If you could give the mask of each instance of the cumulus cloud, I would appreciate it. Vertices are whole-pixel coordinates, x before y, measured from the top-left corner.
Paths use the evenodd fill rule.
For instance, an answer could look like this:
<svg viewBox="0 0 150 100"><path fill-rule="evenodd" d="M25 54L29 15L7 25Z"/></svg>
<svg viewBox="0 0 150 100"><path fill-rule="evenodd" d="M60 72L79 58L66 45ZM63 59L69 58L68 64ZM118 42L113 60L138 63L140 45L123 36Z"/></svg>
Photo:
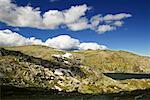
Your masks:
<svg viewBox="0 0 150 100"><path fill-rule="evenodd" d="M54 29L59 26L59 25L63 23L64 19L63 13L57 10L51 10L47 12L45 12L45 14L43 16L43 21L44 27L52 29Z"/></svg>
<svg viewBox="0 0 150 100"><path fill-rule="evenodd" d="M74 23L72 23L67 25L69 29L71 29L73 31L77 31L90 28L90 24L88 24L88 20L85 18L81 18L83 19L80 19Z"/></svg>
<svg viewBox="0 0 150 100"><path fill-rule="evenodd" d="M22 36L15 32L13 32L10 30L0 30L0 46L17 46L26 45L41 44L42 45L43 44L41 40L39 39L35 39L34 37L30 38L26 38Z"/></svg>
<svg viewBox="0 0 150 100"><path fill-rule="evenodd" d="M85 15L86 11L88 11L90 8L86 6L88 5L84 4L82 5L77 6L73 6L69 9L62 12L64 12L65 22L66 23L72 23L78 20Z"/></svg>
<svg viewBox="0 0 150 100"><path fill-rule="evenodd" d="M72 6L71 8L64 10L61 11L57 10L50 10L46 12L41 16L41 12L39 8L37 8L35 9L30 6L28 6L22 7L24 6L19 7L11 2L10 0L0 0L0 21L5 23L11 26L28 27L32 27L42 29L54 29L63 24L68 24L73 23L79 19L83 16L85 15L85 13L89 8L85 4L77 6Z"/></svg>
<svg viewBox="0 0 150 100"><path fill-rule="evenodd" d="M122 21L115 21L114 24L116 26L120 27L125 23Z"/></svg>
<svg viewBox="0 0 150 100"><path fill-rule="evenodd" d="M100 45L96 43L90 42L88 43L82 43L79 45L79 49L82 50L90 50L88 49L93 50L104 50L108 48L104 45Z"/></svg>
<svg viewBox="0 0 150 100"><path fill-rule="evenodd" d="M120 14L116 14L114 15L112 14L108 14L102 18L104 19L102 20L107 21L120 20L124 19L125 18L131 17L132 15L131 14L121 13Z"/></svg>
<svg viewBox="0 0 150 100"><path fill-rule="evenodd" d="M15 4L10 1L12 0L0 0L0 22L3 22L10 26L27 27L29 27L41 29L52 29L61 28L62 25L67 28L73 31L77 31L86 29L90 29L98 32L99 26L104 25L108 22L120 21L126 18L131 17L131 14L122 13L118 14L108 14L104 16L103 16L100 14L94 16L89 20L86 16L86 12L91 9L85 4L81 5L71 6L70 8L62 10L56 10L58 9L53 10L49 10L46 12L42 14L39 8L34 8L30 6L18 6ZM122 24L118 22L116 22L113 24L116 28L122 26ZM56 0L52 0L52 2L54 1Z"/></svg>
<svg viewBox="0 0 150 100"><path fill-rule="evenodd" d="M99 25L99 24L102 20L102 18L100 14L94 16L90 19L91 25L95 27Z"/></svg>
<svg viewBox="0 0 150 100"><path fill-rule="evenodd" d="M65 35L60 35L62 36L58 36L51 39L46 40L45 44L48 46L59 49L64 50L69 50L78 49L78 45L80 44L79 40L69 37L71 36Z"/></svg>
<svg viewBox="0 0 150 100"><path fill-rule="evenodd" d="M89 50L87 49L96 50L100 50L107 49L107 47L103 45L100 45L96 43L91 42L89 43L84 42L82 43L77 39L71 37L67 35L61 35L56 37L50 38L49 38L44 42L41 41L43 40L37 39L34 37L28 38L24 37L21 35L15 32L11 32L13 31L6 29L8 30L0 30L0 46L14 46L31 45L43 45L58 49L63 50Z"/></svg>
<svg viewBox="0 0 150 100"><path fill-rule="evenodd" d="M109 25L101 25L99 26L97 31L101 33L108 32L106 31L111 31L116 29L116 27Z"/></svg>
<svg viewBox="0 0 150 100"><path fill-rule="evenodd" d="M38 8L36 9L31 8L33 7L28 6L22 7L18 7L9 0L0 0L0 21L6 23L11 26L27 27L39 27L41 23L42 19L40 15L41 12L40 12Z"/></svg>
<svg viewBox="0 0 150 100"><path fill-rule="evenodd" d="M72 23L72 25L76 23L83 23L83 21L81 22L82 18L81 17L85 15L85 13L89 8L88 9L87 5L83 4L85 5L73 6L69 9L61 11L57 10L50 10L44 13L43 17L43 21L44 27L52 29L54 29L59 26L59 25L64 24L68 26L70 26ZM80 20L80 22L79 22L75 22L77 21Z"/></svg>

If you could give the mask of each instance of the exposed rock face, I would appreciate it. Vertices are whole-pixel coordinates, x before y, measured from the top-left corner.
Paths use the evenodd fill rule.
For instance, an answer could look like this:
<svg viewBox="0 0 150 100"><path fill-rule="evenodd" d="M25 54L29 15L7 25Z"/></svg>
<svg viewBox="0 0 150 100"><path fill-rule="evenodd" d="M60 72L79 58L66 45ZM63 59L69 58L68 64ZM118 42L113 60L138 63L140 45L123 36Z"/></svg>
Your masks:
<svg viewBox="0 0 150 100"><path fill-rule="evenodd" d="M3 85L12 85L18 87L35 87L44 88L55 89L60 91L64 90L65 91L75 91L75 87L80 83L79 79L85 75L81 70L80 67L81 66L75 65L75 61L74 63L68 61L69 64L67 64L63 61L67 61L66 57L64 56L55 56L54 58L54 62L52 62L26 55L18 51L11 51L3 49L1 49L2 54L0 62L1 73L4 73L6 77L2 79Z"/></svg>
<svg viewBox="0 0 150 100"><path fill-rule="evenodd" d="M36 57L26 55L18 51L12 51L6 50L2 48L3 49L0 49L1 52L3 56L14 56L18 58L19 62L28 62L32 63L36 65L44 66L44 68L50 68L52 70L59 68L70 69L70 70L72 69L76 69L76 72L82 73L82 70L81 72L79 67L81 66L77 66L80 64L77 65L75 61L70 62L70 65L68 65L63 61L66 61L66 57L63 55L59 57L55 56L57 55L53 56L54 57L56 61L55 62L44 60L40 58L34 58ZM77 68L72 68L75 67Z"/></svg>
<svg viewBox="0 0 150 100"><path fill-rule="evenodd" d="M109 93L113 93L121 91L130 91L138 89L143 89L150 88L150 79L146 79L136 80L137 79L126 80L120 81L114 80L102 74L102 70L94 66L89 67L84 65L81 63L81 59L79 58L75 55L70 53L62 54L53 54L52 56L53 60L45 60L36 57L30 56L19 51L14 51L8 50L1 48L0 51L0 78L2 78L2 83L0 84L6 86L4 85L19 87L35 87L38 89L52 89L60 91L64 91L68 92L77 91L81 93Z"/></svg>

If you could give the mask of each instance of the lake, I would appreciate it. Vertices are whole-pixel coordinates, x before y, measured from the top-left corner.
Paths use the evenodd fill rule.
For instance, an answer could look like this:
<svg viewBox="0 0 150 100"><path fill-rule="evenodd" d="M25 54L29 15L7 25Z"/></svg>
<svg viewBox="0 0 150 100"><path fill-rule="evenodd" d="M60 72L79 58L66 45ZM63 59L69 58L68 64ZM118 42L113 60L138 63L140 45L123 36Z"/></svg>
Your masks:
<svg viewBox="0 0 150 100"><path fill-rule="evenodd" d="M150 79L150 74L141 74L127 73L102 73L105 75L112 78L112 79L119 80L132 79Z"/></svg>

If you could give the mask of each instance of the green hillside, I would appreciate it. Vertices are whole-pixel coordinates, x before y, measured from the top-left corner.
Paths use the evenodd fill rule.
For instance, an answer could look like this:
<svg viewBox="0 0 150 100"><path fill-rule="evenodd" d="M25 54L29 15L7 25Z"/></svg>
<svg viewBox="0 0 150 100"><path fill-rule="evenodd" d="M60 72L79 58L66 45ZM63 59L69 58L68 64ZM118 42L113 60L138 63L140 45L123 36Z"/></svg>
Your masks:
<svg viewBox="0 0 150 100"><path fill-rule="evenodd" d="M87 93L91 94L100 93L117 93L121 91L131 91L139 89L150 89L150 79L137 79L119 80L115 80L111 78L104 75L104 72L120 72L126 73L124 72L133 73L150 73L150 58L148 57L140 56L124 51L99 50L96 51L90 50L85 51L67 52L72 54L71 58L63 57L66 51L61 51L51 48L44 46L15 46L11 47L1 47L0 52L0 78L2 79L1 84L3 86L9 86L25 88L34 88L39 90L43 89L50 90L56 90L66 92L71 92L76 91L80 93Z"/></svg>
<svg viewBox="0 0 150 100"><path fill-rule="evenodd" d="M150 57L142 56L137 55L126 51L122 51L104 50L86 50L88 51L84 51L70 52L73 54L80 58L81 58L82 62L83 65L94 68L96 67L106 72L111 72L135 73L150 73ZM52 60L51 54L63 54L66 52L61 51L51 48L44 46L19 46L17 47L5 47L6 49L11 50L20 51L28 55L35 56L33 57L38 57L47 60Z"/></svg>

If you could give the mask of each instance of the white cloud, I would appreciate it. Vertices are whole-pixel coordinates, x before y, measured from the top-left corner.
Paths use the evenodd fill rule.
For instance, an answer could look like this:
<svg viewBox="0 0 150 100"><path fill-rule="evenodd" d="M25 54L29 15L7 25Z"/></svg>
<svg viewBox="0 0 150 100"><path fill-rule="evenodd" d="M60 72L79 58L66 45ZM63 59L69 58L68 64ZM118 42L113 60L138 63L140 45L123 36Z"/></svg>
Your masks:
<svg viewBox="0 0 150 100"><path fill-rule="evenodd" d="M99 25L99 24L102 20L102 18L100 14L93 16L90 20L92 26L95 27Z"/></svg>
<svg viewBox="0 0 150 100"><path fill-rule="evenodd" d="M45 44L48 46L59 49L63 50L67 50L78 49L78 45L80 44L79 40L69 37L71 36L65 35L60 35L62 36L58 36L51 39L46 40Z"/></svg>
<svg viewBox="0 0 150 100"><path fill-rule="evenodd" d="M10 26L27 27L29 27L41 29L51 29L62 28L59 26L63 26L67 28L68 28L73 31L77 31L87 29L95 30L96 32L100 24L101 25L105 24L104 22L119 21L132 16L130 14L123 13L111 15L113 14L107 14L106 16L102 16L101 14L96 15L89 19L86 16L86 12L91 9L85 4L81 5L71 6L70 8L62 10L56 10L58 9L53 10L49 10L43 14L41 14L41 12L39 8L34 8L30 6L18 6L15 4L10 1L12 0L0 0L0 22L3 22ZM114 24L114 26L118 27L118 22L117 23L117 25ZM54 1L56 0L52 0L52 2Z"/></svg>
<svg viewBox="0 0 150 100"><path fill-rule="evenodd" d="M38 8L36 9L31 8L33 7L28 6L22 7L18 7L9 0L0 0L0 21L6 23L11 26L27 27L39 27L41 23L42 19L40 15L41 12L40 12Z"/></svg>
<svg viewBox="0 0 150 100"><path fill-rule="evenodd" d="M45 42L41 42L43 41L39 39L37 39L34 37L28 38L24 37L21 35L15 32L13 32L10 30L0 30L0 46L14 46L31 45L35 44L38 45L44 45L58 49L63 50L89 50L87 49L96 50L100 50L107 49L107 47L103 45L100 45L96 43L91 42L87 43L86 42L80 43L81 42L77 39L71 37L67 35L62 35L55 37L47 39Z"/></svg>
<svg viewBox="0 0 150 100"><path fill-rule="evenodd" d="M131 17L131 14L121 13L119 14L114 14L116 15L110 14L108 14L102 18L104 19L102 20L107 21L120 20L121 20L125 18Z"/></svg>
<svg viewBox="0 0 150 100"><path fill-rule="evenodd" d="M120 27L125 23L122 21L115 21L114 24L116 26Z"/></svg>
<svg viewBox="0 0 150 100"><path fill-rule="evenodd" d="M73 23L78 20L83 16L85 15L85 13L89 8L88 9L87 5L72 6L70 9L62 10L63 11L55 10L50 10L44 13L42 16L40 15L41 13L40 9L38 8L35 9L30 6L28 6L22 7L24 6L19 7L11 2L10 0L0 0L0 21L5 23L11 26L28 27L38 28L43 29L54 29L58 27L58 26L62 24L66 24Z"/></svg>
<svg viewBox="0 0 150 100"><path fill-rule="evenodd" d="M90 9L89 6L88 8L86 4L82 4L84 5L74 6L73 5L70 9L63 11L65 19L65 23L73 23L78 20L85 15L86 11Z"/></svg>
<svg viewBox="0 0 150 100"><path fill-rule="evenodd" d="M106 46L97 44L97 43L90 42L88 43L81 43L79 47L80 50L90 50L88 49L93 50L104 50L108 48Z"/></svg>
<svg viewBox="0 0 150 100"><path fill-rule="evenodd" d="M29 27L27 26L34 27L40 27L41 25L42 19L40 15L41 12L37 10L40 10L38 8L36 9L31 8L33 7L27 6L25 7L19 7L18 6L16 15L18 15L17 18L16 23L14 23L18 26Z"/></svg>
<svg viewBox="0 0 150 100"><path fill-rule="evenodd" d="M69 29L71 29L73 31L77 31L90 28L90 24L88 24L88 20L85 18L81 18L83 19L79 19L77 22L73 23L67 25Z"/></svg>
<svg viewBox="0 0 150 100"><path fill-rule="evenodd" d="M56 28L60 25L64 24L65 25L72 30L78 30L84 29L85 25L82 24L87 24L86 23L84 19L84 23L83 20L82 16L84 16L86 11L90 8L86 7L88 6L84 4L85 5L73 6L69 9L61 11L55 10L49 10L49 11L44 13L43 18L43 23L47 29L48 28L54 29ZM81 23L82 25L82 28L77 28L75 29L75 27L80 27Z"/></svg>
<svg viewBox="0 0 150 100"><path fill-rule="evenodd" d="M41 40L37 39L33 38L35 37L30 38L26 38L22 36L17 33L13 32L10 30L0 30L0 46L17 46L26 45L41 44L42 45L43 44Z"/></svg>
<svg viewBox="0 0 150 100"><path fill-rule="evenodd" d="M116 29L116 27L109 25L100 25L97 30L98 32L102 33L114 30Z"/></svg>
<svg viewBox="0 0 150 100"><path fill-rule="evenodd" d="M63 13L57 10L51 10L47 12L43 15L43 23L46 28L54 29L64 22L64 18Z"/></svg>

